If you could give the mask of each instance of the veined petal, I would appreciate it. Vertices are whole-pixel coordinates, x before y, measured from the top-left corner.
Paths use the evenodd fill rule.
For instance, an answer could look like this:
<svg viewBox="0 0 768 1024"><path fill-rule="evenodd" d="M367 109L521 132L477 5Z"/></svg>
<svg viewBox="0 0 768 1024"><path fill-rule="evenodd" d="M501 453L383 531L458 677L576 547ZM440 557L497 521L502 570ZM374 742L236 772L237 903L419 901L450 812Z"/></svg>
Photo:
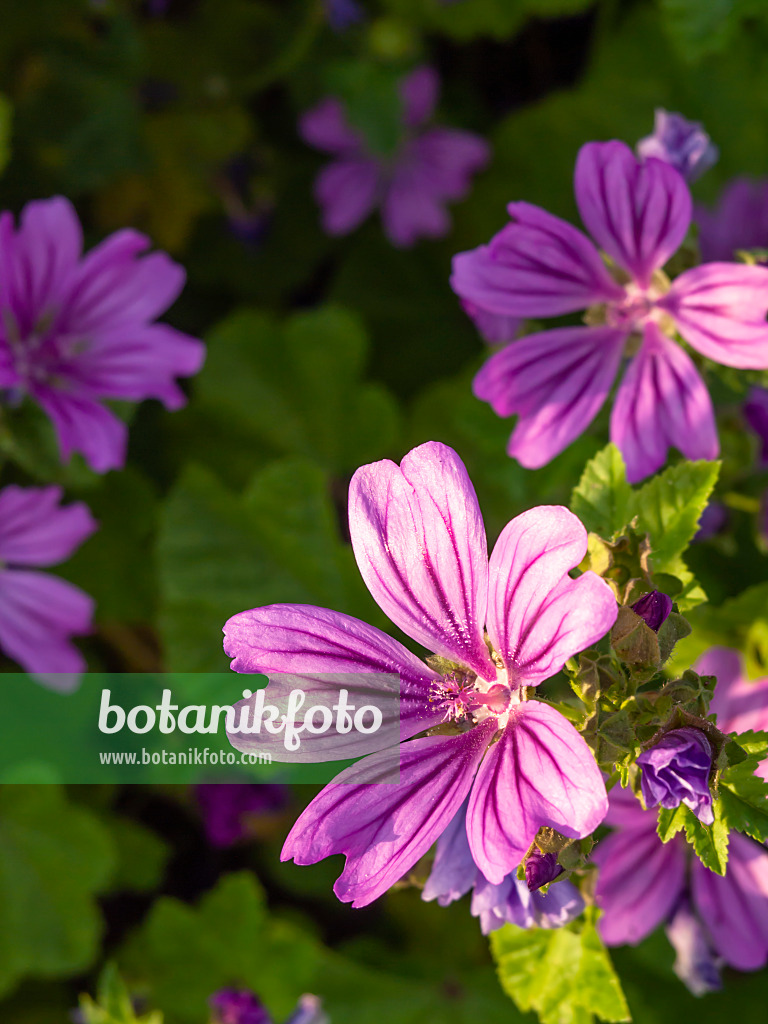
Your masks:
<svg viewBox="0 0 768 1024"><path fill-rule="evenodd" d="M330 163L320 171L315 183L314 195L322 210L323 229L330 235L344 235L354 230L373 211L379 197L380 168L374 159L363 156L353 156Z"/></svg>
<svg viewBox="0 0 768 1024"><path fill-rule="evenodd" d="M478 876L477 868L472 857L467 835L466 819L468 800L465 800L446 829L437 841L436 852L431 871L422 891L422 899L426 901L437 899L439 906L446 906L465 895L473 886Z"/></svg>
<svg viewBox="0 0 768 1024"><path fill-rule="evenodd" d="M74 450L80 452L94 471L100 473L122 467L125 461L128 433L126 425L107 408L95 401L49 387L34 389L34 397L53 422L63 462L68 460Z"/></svg>
<svg viewBox="0 0 768 1024"><path fill-rule="evenodd" d="M68 558L81 543L97 529L97 525L86 505L78 501L63 508L60 504L63 493L61 487L22 487L10 485L0 491L0 560L7 565L26 566L51 566Z"/></svg>
<svg viewBox="0 0 768 1024"><path fill-rule="evenodd" d="M675 279L669 292L657 304L672 316L680 333L689 344L703 355L721 364L741 368L768 369L768 323L765 318L768 307L768 268L734 263L709 263L688 270Z"/></svg>
<svg viewBox="0 0 768 1024"><path fill-rule="evenodd" d="M714 459L718 456L719 447L712 403L707 389L691 359L680 346L662 334L653 322L646 325L642 347L628 367L617 393L611 417L611 439L621 450L627 466L627 479L634 484L662 467L666 459L669 448L675 446L689 459Z"/></svg>
<svg viewBox="0 0 768 1024"><path fill-rule="evenodd" d="M653 271L662 266L677 250L685 237L692 215L692 201L688 187L682 175L668 163L654 158L640 162L623 142L611 141L604 143L588 143L581 148L577 159L574 178L576 199L583 222L599 246L643 287L649 286Z"/></svg>
<svg viewBox="0 0 768 1024"><path fill-rule="evenodd" d="M310 864L340 852L347 858L345 868L333 889L340 900L356 907L367 906L400 879L423 855L448 826L467 795L479 763L495 728L495 722L490 721L455 737L430 737L411 741L400 748L400 783L387 783L392 771L392 752L382 752L368 756L342 772L304 811L288 835L280 859L293 859L299 864ZM370 783L380 765L382 772L382 784ZM365 784L355 784L360 777L369 781Z"/></svg>
<svg viewBox="0 0 768 1024"><path fill-rule="evenodd" d="M429 441L410 452L399 467L388 459L360 468L350 484L349 516L351 540L361 574L376 601L394 623L429 650L467 665L486 679L495 679L496 671L484 641L483 628L487 603L488 567L486 534L474 489L459 456L446 445Z"/></svg>
<svg viewBox="0 0 768 1024"><path fill-rule="evenodd" d="M497 743L493 745L481 766L471 793L467 817L469 841L474 859L480 870L491 883L498 884L519 865L540 827L549 826L569 837L583 837L591 833L602 821L608 809L608 802L601 773L588 746L572 725L555 709L538 701L529 701L513 707L508 723Z"/></svg>
<svg viewBox="0 0 768 1024"><path fill-rule="evenodd" d="M718 728L725 733L768 730L768 677L756 680L747 679L743 669L741 656L737 650L722 647L712 647L700 657L693 668L699 675L715 675L717 680L709 711L716 713ZM768 781L768 760L764 760L755 773Z"/></svg>
<svg viewBox="0 0 768 1024"><path fill-rule="evenodd" d="M475 378L474 391L477 397L488 402L499 416L505 417L517 413L520 418L510 439L508 452L527 468L540 468L565 449L591 422L605 401L617 372L627 332L607 327L564 327L524 337L509 344L490 358Z"/></svg>
<svg viewBox="0 0 768 1024"><path fill-rule="evenodd" d="M511 521L502 532L493 550L490 561L488 632L494 648L503 659L512 685L535 685L555 674L569 658L605 635L614 623L617 613L616 601L608 584L590 571L573 580L567 573L584 558L587 547L587 532L577 517L562 506L542 506L524 512Z"/></svg>
<svg viewBox="0 0 768 1024"><path fill-rule="evenodd" d="M656 832L656 823L654 814L645 829L633 829L617 832L600 841L591 858L599 867L595 899L602 912L597 928L606 945L637 944L668 918L679 898L685 884L687 855L684 843L673 841L663 845Z"/></svg>
<svg viewBox="0 0 768 1024"><path fill-rule="evenodd" d="M434 710L429 703L429 687L438 676L400 643L374 627L348 615L309 605L276 604L239 613L230 618L224 626L226 654L233 659L231 667L235 672L337 673L379 672L397 674L401 681L400 709L401 717L401 737L407 738L436 724L443 719L443 712Z"/></svg>
<svg viewBox="0 0 768 1024"><path fill-rule="evenodd" d="M524 202L516 202L507 207L515 222L505 227L486 245L454 256L451 286L458 295L493 313L523 317L556 316L584 309L594 304L620 300L625 292L611 277L593 243L578 229L540 208Z"/></svg>
<svg viewBox="0 0 768 1024"><path fill-rule="evenodd" d="M708 870L696 858L693 863L691 883L694 903L709 932L714 947L728 964L741 970L755 970L764 966L768 960L768 853L753 840L732 831L729 838L729 856L726 876L720 876Z"/></svg>

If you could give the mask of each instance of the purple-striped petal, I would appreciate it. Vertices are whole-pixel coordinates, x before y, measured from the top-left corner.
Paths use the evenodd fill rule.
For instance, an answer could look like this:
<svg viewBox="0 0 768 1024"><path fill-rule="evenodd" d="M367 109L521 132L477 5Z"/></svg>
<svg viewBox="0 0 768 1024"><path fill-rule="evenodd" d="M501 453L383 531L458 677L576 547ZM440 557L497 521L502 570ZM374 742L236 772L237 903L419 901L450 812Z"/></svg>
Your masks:
<svg viewBox="0 0 768 1024"><path fill-rule="evenodd" d="M715 875L694 858L691 877L693 899L696 909L707 927L715 949L729 965L741 970L756 970L764 966L768 960L768 852L752 840L732 831L729 838L729 856L726 876Z"/></svg>
<svg viewBox="0 0 768 1024"><path fill-rule="evenodd" d="M17 566L50 566L67 559L81 543L98 528L86 504L77 502L61 508L62 489L56 486L23 488L16 485L9 485L0 492L0 561L6 565Z"/></svg>
<svg viewBox="0 0 768 1024"><path fill-rule="evenodd" d="M598 925L601 937L607 945L637 944L668 918L679 899L686 880L687 851L684 842L672 841L663 845L656 832L654 815L650 815L647 827L617 832L600 841L591 857L599 868L595 899L602 912Z"/></svg>
<svg viewBox="0 0 768 1024"><path fill-rule="evenodd" d="M451 287L461 297L493 313L521 317L549 317L582 310L594 304L621 300L625 291L611 277L593 243L575 227L540 208L524 202L516 202L507 207L514 222L506 226L486 245L454 256Z"/></svg>
<svg viewBox="0 0 768 1024"><path fill-rule="evenodd" d="M768 731L768 677L755 680L747 679L739 652L725 647L712 647L700 657L694 666L694 670L701 675L713 675L718 679L710 705L710 712L717 714L717 727L724 732ZM756 773L768 781L768 758L759 765Z"/></svg>
<svg viewBox="0 0 768 1024"><path fill-rule="evenodd" d="M687 459L714 459L718 456L719 447L712 403L707 389L691 359L680 346L662 334L654 323L647 323L641 348L628 367L617 393L611 416L611 440L620 448L627 467L627 479L633 484L652 474L665 463L669 447L676 446Z"/></svg>
<svg viewBox="0 0 768 1024"><path fill-rule="evenodd" d="M699 244L703 262L732 260L737 250L744 250L764 248L768 245L768 179L755 180L740 177L734 179L726 186L715 209L711 210L697 205L695 209L695 217L699 227Z"/></svg>
<svg viewBox="0 0 768 1024"><path fill-rule="evenodd" d="M440 906L446 906L465 895L473 886L478 876L477 867L472 857L467 834L466 819L468 800L465 800L446 829L437 841L436 852L431 871L422 891L422 900L429 901L436 899Z"/></svg>
<svg viewBox="0 0 768 1024"><path fill-rule="evenodd" d="M362 223L375 207L379 199L380 171L378 163L372 158L361 156L345 158L331 163L321 170L316 180L314 190L315 197L321 208L323 229L330 235L343 235L352 231Z"/></svg>
<svg viewBox="0 0 768 1024"><path fill-rule="evenodd" d="M573 580L568 574L584 557L587 547L587 533L581 522L568 509L558 506L543 506L526 511L511 521L501 533L490 558L488 633L494 648L503 659L512 686L537 684L558 672L568 659L605 635L614 623L617 613L616 601L608 584L590 571Z"/></svg>
<svg viewBox="0 0 768 1024"><path fill-rule="evenodd" d="M127 425L115 416L110 410L93 400L50 387L41 387L33 390L34 397L53 422L61 454L62 461L67 461L73 452L80 452L94 471L100 473L113 469L121 468L125 462L128 433Z"/></svg>
<svg viewBox="0 0 768 1024"><path fill-rule="evenodd" d="M472 320L482 339L490 345L495 345L512 341L516 338L522 325L522 318L499 315L484 310L467 300L462 300L461 305L463 310Z"/></svg>
<svg viewBox="0 0 768 1024"><path fill-rule="evenodd" d="M588 143L581 148L576 162L574 185L577 202L583 222L599 246L643 287L649 286L653 271L662 266L677 251L687 232L693 211L690 193L683 176L667 162L652 158L640 162L623 142L612 141L604 143Z"/></svg>
<svg viewBox="0 0 768 1024"><path fill-rule="evenodd" d="M443 712L432 708L429 703L430 684L439 677L401 644L374 627L345 614L309 605L276 604L239 613L230 618L224 626L224 651L233 659L231 669L245 673L343 673L380 672L399 675L401 683L400 705L402 738L408 738L443 720Z"/></svg>
<svg viewBox="0 0 768 1024"><path fill-rule="evenodd" d="M350 486L349 517L352 544L361 574L376 601L394 623L429 650L469 666L486 679L495 679L496 671L485 644L483 632L487 602L488 570L486 534L474 489L459 456L448 446L431 441L409 452L399 467L388 459L362 468L355 473Z"/></svg>
<svg viewBox="0 0 768 1024"><path fill-rule="evenodd" d="M588 746L572 725L555 709L538 701L527 701L512 708L509 721L498 742L492 746L481 766L471 793L467 816L467 825L470 847L478 868L491 883L498 884L520 864L540 828L546 826L573 838L587 836L601 823L609 807L601 773Z"/></svg>
<svg viewBox="0 0 768 1024"><path fill-rule="evenodd" d="M341 901L364 907L385 892L420 859L451 822L469 791L475 772L496 726L492 721L459 735L449 738L438 736L414 740L400 747L399 783L391 783L393 762L391 751L370 755L344 771L305 809L289 834L281 855L282 860L294 859L297 864L309 864L339 853L346 855L345 867L333 890ZM380 765L382 772L381 784L356 784L361 777L370 780Z"/></svg>
<svg viewBox="0 0 768 1024"><path fill-rule="evenodd" d="M672 316L681 335L695 349L705 356L724 365L747 369L768 369L768 323L765 318L768 307L768 268L734 263L710 263L690 269L676 278L670 290L657 304Z"/></svg>
<svg viewBox="0 0 768 1024"><path fill-rule="evenodd" d="M508 452L527 468L540 468L565 449L592 421L606 399L617 373L627 332L607 327L563 327L524 337L513 342L490 358L475 378L474 391L477 397L488 402L499 416L506 417L517 413L520 417L509 442Z"/></svg>

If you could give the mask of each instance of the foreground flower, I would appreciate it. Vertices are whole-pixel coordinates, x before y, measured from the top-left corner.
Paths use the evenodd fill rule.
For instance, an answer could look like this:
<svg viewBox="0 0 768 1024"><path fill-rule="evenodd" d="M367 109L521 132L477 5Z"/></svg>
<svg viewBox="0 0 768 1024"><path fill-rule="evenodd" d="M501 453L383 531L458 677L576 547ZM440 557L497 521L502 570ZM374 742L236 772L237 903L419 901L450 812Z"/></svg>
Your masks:
<svg viewBox="0 0 768 1024"><path fill-rule="evenodd" d="M478 136L457 129L425 126L436 106L440 80L431 68L421 66L402 80L400 91L402 110L402 135L396 153L386 157L372 153L362 134L349 124L342 101L332 97L326 98L302 116L299 126L302 137L309 145L333 155L334 160L322 170L316 181L315 196L322 209L323 228L330 235L344 235L355 229L379 205L385 232L393 245L407 247L423 237L441 237L448 232L451 223L444 204L462 198L469 190L472 176L488 163L489 146Z"/></svg>
<svg viewBox="0 0 768 1024"><path fill-rule="evenodd" d="M657 158L670 164L678 170L688 182L692 182L715 164L719 155L718 150L700 123L690 121L681 115L658 108L655 112L654 129L652 134L640 140L636 146L636 150L641 159Z"/></svg>
<svg viewBox="0 0 768 1024"><path fill-rule="evenodd" d="M202 812L206 835L212 846L223 848L230 846L250 835L250 820L282 811L288 802L288 788L280 784L233 784L221 783L217 784L200 784L195 787L195 793Z"/></svg>
<svg viewBox="0 0 768 1024"><path fill-rule="evenodd" d="M352 545L363 578L380 607L405 633L440 657L429 667L395 640L350 616L311 606L274 605L237 614L225 625L225 649L240 672L383 672L399 674L401 684L401 736L399 784L355 785L379 766L391 765L391 751L375 752L341 773L303 812L286 841L282 857L305 865L342 852L347 865L335 886L337 897L358 907L372 902L411 869L447 828L469 796L464 817L472 859L490 885L500 885L521 862L542 825L574 838L590 835L605 813L606 797L601 775L585 741L559 712L539 700L527 700L527 690L559 672L566 660L607 633L618 614L609 585L589 571L575 580L568 575L586 554L587 532L573 514L561 507L537 507L513 519L502 532L489 559L484 526L472 484L455 451L432 441L410 452L399 466L387 460L358 469L350 484L349 521ZM410 738L443 722L448 733Z"/></svg>
<svg viewBox="0 0 768 1024"><path fill-rule="evenodd" d="M93 600L73 584L37 569L64 562L97 527L87 507L80 502L61 507L62 490L56 486L23 488L12 484L0 491L0 648L27 671L44 677L41 681L54 688L70 690L76 683L78 674L85 670L85 660L69 638L90 633L93 612Z"/></svg>
<svg viewBox="0 0 768 1024"><path fill-rule="evenodd" d="M597 846L593 858L600 868L595 897L603 912L598 926L606 945L637 944L663 922L677 954L675 971L696 995L719 987L719 966L724 963L744 971L761 969L768 961L768 852L746 836L730 832L727 874L721 877L703 866L680 834L664 845L656 835L657 813L644 810L630 791L614 789L610 795L610 809L605 822L617 830ZM718 680L710 709L717 714L717 727L726 733L768 728L768 678L751 684L742 676L739 653L723 648L712 648L694 666L700 674L715 674ZM763 763L756 773L768 778L768 764Z"/></svg>
<svg viewBox="0 0 768 1024"><path fill-rule="evenodd" d="M649 809L660 804L663 808L672 809L683 803L706 825L713 825L714 819L709 780L712 768L712 749L708 739L700 730L692 728L679 728L666 733L658 743L638 756L637 763L642 769L641 783L644 802Z"/></svg>
<svg viewBox="0 0 768 1024"><path fill-rule="evenodd" d="M102 403L104 399L139 401L148 398L160 399L170 410L182 406L186 398L174 380L197 373L205 356L203 343L155 321L177 297L184 283L184 270L161 252L139 257L150 244L146 237L132 230L120 230L82 257L82 231L74 209L67 199L60 197L28 203L16 228L10 213L0 215L0 387L17 399L27 394L44 409L56 429L62 460L78 450L94 470L101 473L124 465L128 427Z"/></svg>
<svg viewBox="0 0 768 1024"><path fill-rule="evenodd" d="M672 444L689 459L713 459L719 450L711 399L693 361L674 339L677 331L697 352L721 364L743 368L768 368L768 269L740 264L710 263L685 271L671 283L660 269L681 245L691 221L691 198L684 178L668 163L652 158L640 162L622 142L587 143L579 153L575 173L575 194L584 224L610 260L610 271L595 245L582 232L540 208L521 202L509 204L512 222L483 247L455 256L451 284L460 297L493 314L523 317L552 317L587 309L586 325L559 327L514 341L491 357L475 379L475 393L501 416L519 415L507 452L529 468L541 467L570 444L589 425L605 401L626 355L630 360L616 396L611 418L611 438L623 452L629 481L637 482L661 467Z"/></svg>
<svg viewBox="0 0 768 1024"><path fill-rule="evenodd" d="M273 1019L257 996L249 990L229 988L220 990L210 998L209 1003L212 1013L212 1024L273 1024ZM329 1019L323 1011L320 1000L315 995L303 995L291 1016L286 1020L284 1024L329 1024Z"/></svg>
<svg viewBox="0 0 768 1024"><path fill-rule="evenodd" d="M725 188L716 207L711 210L697 204L695 218L699 228L698 241L703 260L733 260L737 250L768 249L768 179L755 180L738 176Z"/></svg>

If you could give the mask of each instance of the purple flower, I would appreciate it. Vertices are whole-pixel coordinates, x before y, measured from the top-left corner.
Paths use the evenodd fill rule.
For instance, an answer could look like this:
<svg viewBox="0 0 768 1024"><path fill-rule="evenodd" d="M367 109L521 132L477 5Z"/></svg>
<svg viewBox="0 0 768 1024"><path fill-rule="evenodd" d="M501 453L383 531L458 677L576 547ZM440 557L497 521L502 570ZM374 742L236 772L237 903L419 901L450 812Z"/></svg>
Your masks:
<svg viewBox="0 0 768 1024"><path fill-rule="evenodd" d="M648 809L659 805L668 809L677 808L682 802L706 825L713 825L714 819L709 781L712 765L712 751L710 743L704 733L694 728L680 728L667 732L658 743L638 756L636 763L642 767L641 781L643 798Z"/></svg>
<svg viewBox="0 0 768 1024"><path fill-rule="evenodd" d="M715 164L720 153L700 123L690 121L678 113L671 113L661 108L656 108L653 133L639 141L636 146L636 152L641 159L657 158L671 164L690 182L694 181Z"/></svg>
<svg viewBox="0 0 768 1024"><path fill-rule="evenodd" d="M284 810L288 800L288 789L282 784L200 784L195 787L195 793L202 812L207 837L212 846L224 848L232 845L249 834L248 822L250 817L259 817Z"/></svg>
<svg viewBox="0 0 768 1024"><path fill-rule="evenodd" d="M440 80L430 67L420 67L403 79L400 86L403 134L393 157L380 157L370 150L362 134L350 125L341 101L332 97L325 98L301 117L299 128L302 137L309 145L333 155L334 160L321 171L315 183L315 196L322 209L322 225L327 234L344 235L355 229L376 207L380 207L385 233L394 246L411 247L420 237L440 237L448 232L451 224L444 204L463 197L469 190L472 175L484 167L489 160L489 147L484 140L470 133L451 128L425 127L437 103Z"/></svg>
<svg viewBox="0 0 768 1024"><path fill-rule="evenodd" d="M711 501L704 509L699 519L698 529L692 542L699 543L719 534L726 527L728 520L728 511L725 505L716 501Z"/></svg>
<svg viewBox="0 0 768 1024"><path fill-rule="evenodd" d="M557 854L553 852L543 853L535 845L525 862L525 871L526 883L529 891L533 892L557 879L563 872L563 868L559 865Z"/></svg>
<svg viewBox="0 0 768 1024"><path fill-rule="evenodd" d="M715 209L711 210L697 204L694 216L699 226L699 246L704 260L732 260L737 250L761 249L768 247L768 179L753 180L745 177L737 177L725 188Z"/></svg>
<svg viewBox="0 0 768 1024"><path fill-rule="evenodd" d="M504 343L514 340L523 324L520 318L494 314L480 308L465 299L461 304L463 310L472 320L484 341L493 345Z"/></svg>
<svg viewBox="0 0 768 1024"><path fill-rule="evenodd" d="M82 231L74 209L67 199L60 197L27 203L16 229L10 212L0 215L0 386L29 394L53 421L63 460L78 450L97 473L120 467L124 463L128 428L102 403L104 399L135 401L156 397L172 410L186 401L174 378L195 374L203 362L203 343L154 320L173 302L183 286L184 270L160 252L138 258L150 243L146 237L132 230L120 230L82 257Z"/></svg>
<svg viewBox="0 0 768 1024"><path fill-rule="evenodd" d="M604 822L617 830L599 843L592 858L600 868L595 897L602 911L598 929L607 945L637 944L663 922L677 953L676 972L696 995L718 986L716 971L721 962L744 971L761 969L768 961L768 853L751 839L732 831L729 838L729 856L726 876L719 876L703 866L680 834L664 845L656 833L657 813L644 810L629 791L614 789L609 795L610 809ZM743 677L739 652L725 648L712 648L694 665L697 673L717 675L717 683L710 710L716 713L718 728L727 733L768 728L768 678L752 683ZM756 774L768 779L768 762L763 762Z"/></svg>
<svg viewBox="0 0 768 1024"><path fill-rule="evenodd" d="M676 331L697 351L716 362L743 368L768 368L768 269L740 264L711 263L685 271L671 283L660 269L683 242L691 219L691 197L683 177L669 164L654 158L639 162L625 144L614 141L583 145L576 164L575 193L583 221L610 261L609 270L595 245L582 232L540 208L521 202L509 204L513 221L484 246L455 256L451 284L459 296L494 314L524 317L552 317L587 309L586 325L559 327L516 340L492 356L475 378L475 393L501 416L519 415L508 449L526 468L545 465L587 427L606 400L625 354L630 360L616 396L611 421L611 437L623 453L630 481L637 482L661 467L673 443L689 459L713 459L719 451L711 398L691 358L673 339Z"/></svg>
<svg viewBox="0 0 768 1024"><path fill-rule="evenodd" d="M84 658L69 638L90 633L93 613L93 600L68 581L36 570L65 561L97 527L87 507L80 502L61 507L62 489L56 486L28 488L11 485L0 491L0 646L5 653L51 688L69 690L77 686L77 677L85 668Z"/></svg>
<svg viewBox="0 0 768 1024"><path fill-rule="evenodd" d="M541 507L525 512L506 525L488 560L485 531L475 493L464 466L452 448L431 441L411 451L399 466L387 460L358 469L350 484L349 517L351 540L361 574L379 606L408 636L451 663L441 672L426 665L394 639L350 616L311 606L275 605L237 614L225 625L225 649L240 672L397 672L401 682L401 736L399 785L355 785L379 765L391 765L391 751L375 752L341 773L303 812L286 841L282 856L305 865L342 852L347 864L334 889L339 898L357 907L369 904L403 876L445 831L467 798L466 827L472 859L489 884L501 885L522 861L540 827L549 826L572 838L590 834L601 820L606 807L603 779L584 740L561 714L542 701L525 699L527 690L554 675L568 658L606 634L618 614L609 586L590 571L573 580L569 574L586 552L587 534L579 520L564 507ZM453 733L411 738L440 723L454 721Z"/></svg>
<svg viewBox="0 0 768 1024"><path fill-rule="evenodd" d="M259 999L251 991L229 988L218 991L210 998L209 1003L213 1012L213 1024L272 1024L272 1019Z"/></svg>
<svg viewBox="0 0 768 1024"><path fill-rule="evenodd" d="M328 23L334 32L342 33L365 19L365 13L356 0L324 0L324 6Z"/></svg>
<svg viewBox="0 0 768 1024"><path fill-rule="evenodd" d="M768 466L768 389L756 386L751 388L743 409L746 421L759 438L761 446L760 457L760 463L763 467Z"/></svg>
<svg viewBox="0 0 768 1024"><path fill-rule="evenodd" d="M673 603L669 596L661 592L654 590L642 596L632 604L632 610L644 620L650 628L657 632L672 611Z"/></svg>
<svg viewBox="0 0 768 1024"><path fill-rule="evenodd" d="M436 900L440 906L447 906L472 890L471 913L479 919L483 934L488 934L509 922L523 928L537 927L550 928L560 927L577 917L584 908L584 903L577 889L567 880L550 889L546 895L532 891L528 885L517 878L514 871L505 876L499 884L491 884L478 868L473 858L467 834L466 815L468 804L468 798L438 840L432 869L422 893L424 901Z"/></svg>

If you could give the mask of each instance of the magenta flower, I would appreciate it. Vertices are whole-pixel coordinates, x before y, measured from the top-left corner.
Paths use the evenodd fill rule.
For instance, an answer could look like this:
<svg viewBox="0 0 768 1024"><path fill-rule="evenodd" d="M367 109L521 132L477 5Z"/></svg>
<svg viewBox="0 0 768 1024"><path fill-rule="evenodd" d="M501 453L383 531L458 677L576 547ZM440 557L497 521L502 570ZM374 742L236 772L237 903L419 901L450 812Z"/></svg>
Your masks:
<svg viewBox="0 0 768 1024"><path fill-rule="evenodd" d="M638 155L641 159L657 158L670 164L678 170L688 182L692 182L715 164L719 156L718 150L700 123L690 121L678 113L669 112L661 108L655 110L654 129L652 134L640 140L635 147Z"/></svg>
<svg viewBox="0 0 768 1024"><path fill-rule="evenodd" d="M599 922L599 930L606 945L637 944L663 922L677 954L675 971L696 995L719 986L718 966L724 963L744 971L757 970L768 962L768 852L744 835L731 831L727 872L722 878L702 865L681 835L663 845L656 832L657 814L644 809L628 790L612 790L606 822L617 830L598 844L593 858L600 868L595 897L603 912ZM697 661L696 672L716 675L718 680L710 710L716 712L718 727L726 733L765 729L768 725L768 679L750 683L742 677L739 653L725 648L713 648ZM763 763L757 773L768 779L768 763Z"/></svg>
<svg viewBox="0 0 768 1024"><path fill-rule="evenodd" d="M677 808L682 802L706 825L712 825L714 821L712 798L709 785L709 779L712 768L712 749L708 739L701 730L686 727L669 731L655 745L638 756L636 763L642 768L641 784L644 803L649 808L659 805L668 809Z"/></svg>
<svg viewBox="0 0 768 1024"><path fill-rule="evenodd" d="M461 304L463 310L470 317L483 340L489 344L494 345L510 342L516 338L523 323L520 318L494 314L480 308L464 299Z"/></svg>
<svg viewBox="0 0 768 1024"><path fill-rule="evenodd" d="M334 160L320 172L315 185L315 196L322 209L322 227L330 235L344 235L354 230L379 205L386 235L395 247L409 247L422 237L441 237L450 230L450 220L445 208L446 203L460 199L469 191L472 176L486 165L490 156L488 144L476 135L452 128L426 127L437 103L440 82L436 72L428 67L420 67L403 79L400 87L403 133L396 152L386 157L372 153L361 133L349 125L342 101L329 96L303 114L299 123L300 134L306 143L333 156Z"/></svg>
<svg viewBox="0 0 768 1024"><path fill-rule="evenodd" d="M202 812L206 835L212 846L223 848L230 846L249 835L249 819L277 813L283 810L288 802L288 788L281 784L258 784L220 783L216 784L200 784L195 787L195 794Z"/></svg>
<svg viewBox="0 0 768 1024"><path fill-rule="evenodd" d="M431 668L386 634L349 616L309 606L275 605L237 614L225 625L225 649L236 672L397 672L401 681L401 738L399 785L354 785L378 766L391 765L392 751L375 752L341 773L303 812L286 841L282 856L305 865L342 852L347 864L334 889L338 897L358 907L372 902L408 871L449 826L467 797L466 826L473 861L489 883L499 885L520 864L540 827L547 825L572 838L591 834L607 808L603 780L586 742L557 710L539 700L526 700L526 690L559 672L566 660L604 635L615 621L617 607L607 583L589 571L575 580L568 575L586 553L587 531L573 514L561 507L537 507L513 519L502 532L489 559L484 526L471 481L454 450L432 441L408 453L400 467L387 460L358 469L350 484L349 519L351 538L360 572L379 606L408 636L451 663L441 671ZM453 734L411 738L438 723L455 721Z"/></svg>
<svg viewBox="0 0 768 1024"><path fill-rule="evenodd" d="M653 590L643 595L631 605L632 610L643 619L650 628L657 632L672 611L673 605L672 599L667 595L657 590Z"/></svg>
<svg viewBox="0 0 768 1024"><path fill-rule="evenodd" d="M691 198L684 178L669 164L652 157L641 163L622 142L587 143L579 153L575 174L575 192L582 219L611 262L607 267L594 243L577 229L540 208L521 202L509 204L512 222L483 247L455 256L451 284L460 297L498 316L552 317L587 309L585 326L563 326L523 337L492 355L475 379L475 393L501 416L519 415L507 452L529 468L541 467L564 449L588 426L606 400L625 355L630 360L616 395L611 421L611 437L623 453L630 481L635 482L659 469L673 444L689 459L712 459L719 453L712 403L692 359L674 339L677 331L698 353L725 365L744 368L768 368L768 269L740 264L709 263L684 272L671 283L661 269L682 243L691 220Z"/></svg>
<svg viewBox="0 0 768 1024"><path fill-rule="evenodd" d="M249 990L227 988L214 993L209 1002L212 1012L212 1024L273 1024L273 1019L257 996ZM301 997L295 1009L284 1024L329 1024L329 1019L323 1011L321 1003L317 996L305 994Z"/></svg>
<svg viewBox="0 0 768 1024"><path fill-rule="evenodd" d="M69 638L90 633L93 611L93 599L71 583L37 569L63 562L98 527L87 508L82 502L60 507L62 492L59 487L24 488L11 484L0 491L0 648L27 671L43 677L41 681L56 689L71 689L76 683L76 676L86 668L84 658Z"/></svg>
<svg viewBox="0 0 768 1024"><path fill-rule="evenodd" d="M104 399L135 401L156 397L172 410L184 404L185 398L174 378L197 373L204 358L203 343L154 320L177 298L184 281L184 270L161 252L139 257L150 241L133 230L118 231L82 257L82 231L74 209L67 199L60 197L28 203L15 229L11 213L0 215L0 386L18 397L27 394L48 414L56 431L63 460L78 450L97 473L124 465L127 437L127 426L102 403Z"/></svg>
<svg viewBox="0 0 768 1024"><path fill-rule="evenodd" d="M768 249L768 179L755 180L744 177L737 177L730 182L721 195L717 206L712 210L697 204L695 211L695 218L699 227L699 244L703 260L732 260L737 250Z"/></svg>

